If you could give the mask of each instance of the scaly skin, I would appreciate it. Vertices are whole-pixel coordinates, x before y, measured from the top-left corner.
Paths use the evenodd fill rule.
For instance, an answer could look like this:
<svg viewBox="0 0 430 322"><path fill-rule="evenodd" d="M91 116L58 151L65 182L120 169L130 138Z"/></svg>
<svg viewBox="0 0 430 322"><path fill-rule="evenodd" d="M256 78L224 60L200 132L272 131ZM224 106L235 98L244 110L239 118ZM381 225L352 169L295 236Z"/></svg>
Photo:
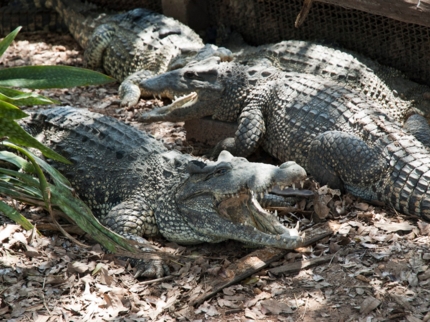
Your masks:
<svg viewBox="0 0 430 322"><path fill-rule="evenodd" d="M408 80L403 73L393 68L381 65L375 61L354 52L340 49L310 41L288 40L273 44L268 44L257 47L247 45L239 35L233 34L226 46L233 51L235 62L251 65L256 64L266 64L288 72L296 72L316 75L327 78L356 90L379 102L384 109L386 113L400 121L404 121L406 115L411 107L416 107L430 116L430 87Z"/></svg>
<svg viewBox="0 0 430 322"><path fill-rule="evenodd" d="M139 87L135 84L138 80L184 66L188 62L195 59L203 59L213 55L218 56L225 60L231 60L231 54L229 50L211 45L204 45L200 37L190 28L173 19L151 11L139 8L120 14L103 11L90 4L84 4L76 0L47 0L44 6L56 10L64 20L71 33L85 51L84 56L86 64L89 68L102 70L122 82L119 91L122 104L127 106L136 104L140 96Z"/></svg>
<svg viewBox="0 0 430 322"><path fill-rule="evenodd" d="M421 216L430 221L430 153L422 142L402 128L400 124L384 113L379 103L347 87L318 76L283 72L273 67L259 66L248 67L233 63L221 63L216 59L210 59L141 82L140 86L146 94L157 95L161 94L170 97L189 95L178 99L171 105L154 110L143 115L142 120L146 122L157 121L180 121L207 116L223 121L239 122L235 137L219 143L218 149L226 149L239 156L248 156L260 145L279 160L293 160L302 165L320 183L343 189L365 199L382 201L403 213ZM418 125L418 132L425 133L422 127Z"/></svg>
<svg viewBox="0 0 430 322"><path fill-rule="evenodd" d="M279 223L275 215L262 209L260 205L285 206L286 198L268 193L274 187L286 187L305 179L306 171L294 162L287 162L278 167L266 164L252 163L243 158L234 157L227 151L221 152L217 162L204 162L176 151L169 151L151 136L112 118L84 110L67 107L60 107L34 113L29 120L23 120L24 128L42 142L72 161L73 165L54 163L55 167L67 177L81 198L85 201L102 223L116 232L128 238L143 242L143 236L155 236L160 234L169 240L182 244L214 243L232 239L259 246L269 246L292 249L302 245L302 238L295 229L288 229ZM163 275L161 263L150 263L141 275Z"/></svg>

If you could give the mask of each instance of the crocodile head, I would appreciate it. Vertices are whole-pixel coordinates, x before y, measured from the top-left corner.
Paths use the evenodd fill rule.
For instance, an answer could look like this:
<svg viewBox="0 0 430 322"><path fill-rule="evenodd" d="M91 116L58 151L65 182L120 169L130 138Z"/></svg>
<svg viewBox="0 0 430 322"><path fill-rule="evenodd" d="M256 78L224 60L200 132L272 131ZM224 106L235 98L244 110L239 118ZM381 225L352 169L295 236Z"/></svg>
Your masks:
<svg viewBox="0 0 430 322"><path fill-rule="evenodd" d="M286 229L278 220L274 214L264 209L260 204L270 193L272 189L281 189L298 183L304 180L306 176L305 170L294 162L286 162L278 167L267 164L248 162L245 158L233 157L228 151L222 151L216 162L209 161L205 162L194 160L188 163L189 176L180 186L175 194L175 203L181 218L181 224L172 220L172 216L167 216L165 223L160 225L162 218L158 218L160 232L170 240L183 244L193 244L201 242L217 242L229 239L239 240L246 243L282 247L286 247L288 242L278 236L287 236L293 238L298 237L297 230ZM285 197L277 197L281 200L285 200Z"/></svg>
<svg viewBox="0 0 430 322"><path fill-rule="evenodd" d="M221 62L220 57L212 57L201 61L192 63L180 69L175 70L141 81L139 85L142 95L149 97L155 96L160 97L166 97L172 99L172 103L170 105L155 109L142 115L140 120L144 122L163 121L181 121L213 115L215 113L214 104L217 105L223 101L228 99L228 104L235 104L234 99L239 99L243 95L237 95L242 87L240 83L247 79L239 74L242 67L233 63ZM230 92L232 88L236 91L233 96L226 94L226 89ZM224 121L236 121L236 119L231 119L220 119ZM235 82L235 86L231 86L231 82Z"/></svg>

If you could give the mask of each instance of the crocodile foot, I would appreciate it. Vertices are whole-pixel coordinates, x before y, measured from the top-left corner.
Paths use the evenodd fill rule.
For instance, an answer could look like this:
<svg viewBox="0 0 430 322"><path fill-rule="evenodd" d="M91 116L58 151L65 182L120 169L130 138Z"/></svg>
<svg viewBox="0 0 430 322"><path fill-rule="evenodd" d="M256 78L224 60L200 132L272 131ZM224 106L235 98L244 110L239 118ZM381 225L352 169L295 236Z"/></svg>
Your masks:
<svg viewBox="0 0 430 322"><path fill-rule="evenodd" d="M136 278L141 277L154 278L152 277L160 278L164 276L170 275L170 268L161 260L154 260L146 261L140 260L135 263L135 266L136 272L134 276Z"/></svg>

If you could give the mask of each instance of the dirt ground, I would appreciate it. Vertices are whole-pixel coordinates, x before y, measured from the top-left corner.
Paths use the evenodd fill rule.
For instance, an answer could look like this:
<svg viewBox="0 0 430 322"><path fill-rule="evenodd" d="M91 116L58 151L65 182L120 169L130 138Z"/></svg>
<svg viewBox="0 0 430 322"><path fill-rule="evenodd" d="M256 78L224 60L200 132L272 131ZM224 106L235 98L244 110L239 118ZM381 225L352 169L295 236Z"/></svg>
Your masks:
<svg viewBox="0 0 430 322"><path fill-rule="evenodd" d="M160 238L151 242L167 252L182 256L178 262L171 262L172 275L166 279L156 280L134 279L132 267L110 255L105 255L98 246L83 234L73 234L77 239L91 246L88 250L77 246L54 230L42 230L43 236L25 231L0 215L0 321L9 321L254 321L430 321L430 249L430 225L420 220L404 216L391 209L378 207L309 182L316 192L314 199L300 201L294 213L280 213L280 220L286 223L291 219L300 221L302 227L310 226L324 218L338 224L332 235L309 247L290 252L283 252L278 260L238 283L228 286L201 304L193 305L199 297L213 287L213 281L221 282L237 273L234 264L255 250L236 242L182 247ZM135 119L139 112L164 103L157 100L141 101L137 107L127 110L120 108L117 93L118 83L108 86L39 91L45 95L58 99L65 105L71 105L110 115L147 131L163 141L168 148L198 155L205 153L209 147L186 141L186 134L182 123L157 123L149 125L138 124ZM82 66L82 51L69 35L40 34L22 34L2 58L1 67L41 64L61 64ZM47 227L48 217L38 208L15 204L18 209L40 227ZM330 258L314 266L307 265L321 259ZM297 264L299 269L287 271Z"/></svg>

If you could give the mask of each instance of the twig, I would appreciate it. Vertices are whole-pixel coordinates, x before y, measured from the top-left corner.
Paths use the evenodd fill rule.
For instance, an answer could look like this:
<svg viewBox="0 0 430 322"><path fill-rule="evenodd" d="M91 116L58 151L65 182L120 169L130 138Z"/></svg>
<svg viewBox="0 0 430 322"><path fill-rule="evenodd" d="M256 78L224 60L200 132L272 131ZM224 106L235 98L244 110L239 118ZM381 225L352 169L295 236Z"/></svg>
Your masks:
<svg viewBox="0 0 430 322"><path fill-rule="evenodd" d="M331 261L335 255L328 255L320 257L319 257L308 260L298 261L299 262L288 263L285 265L273 268L268 270L271 273L276 275L282 273L287 274L296 272L309 267L323 264Z"/></svg>
<svg viewBox="0 0 430 322"><path fill-rule="evenodd" d="M239 282L244 279L259 271L271 263L282 258L289 250L285 250L272 248L263 248L255 251L232 264L226 269L235 273L230 277L223 279L216 277L208 284L212 286L209 291L205 292L190 302L189 305L199 305L209 298L213 296L224 288Z"/></svg>
<svg viewBox="0 0 430 322"><path fill-rule="evenodd" d="M170 279L174 277L173 275L168 275L170 276L167 276L151 280L140 282L139 281L139 285L147 285L155 283L166 280Z"/></svg>
<svg viewBox="0 0 430 322"><path fill-rule="evenodd" d="M307 17L309 13L310 9L312 5L313 0L304 0L302 9L301 10L297 17L295 22L295 26L296 28L300 27Z"/></svg>
<svg viewBox="0 0 430 322"><path fill-rule="evenodd" d="M43 304L43 305L47 311L50 316L52 316L52 313L48 307L46 303L46 300L44 295L42 292ZM43 285L43 289L44 289L44 285ZM44 283L42 283L45 284L45 280Z"/></svg>
<svg viewBox="0 0 430 322"><path fill-rule="evenodd" d="M307 310L309 298L308 296L306 300L305 309L303 315L301 317L302 320L304 320Z"/></svg>
<svg viewBox="0 0 430 322"><path fill-rule="evenodd" d="M49 208L48 210L50 214L51 219L60 232L67 238L79 246L86 249L90 249L92 247L83 243L82 243L72 236L65 230L64 230L55 218L53 212L50 202L49 204Z"/></svg>

